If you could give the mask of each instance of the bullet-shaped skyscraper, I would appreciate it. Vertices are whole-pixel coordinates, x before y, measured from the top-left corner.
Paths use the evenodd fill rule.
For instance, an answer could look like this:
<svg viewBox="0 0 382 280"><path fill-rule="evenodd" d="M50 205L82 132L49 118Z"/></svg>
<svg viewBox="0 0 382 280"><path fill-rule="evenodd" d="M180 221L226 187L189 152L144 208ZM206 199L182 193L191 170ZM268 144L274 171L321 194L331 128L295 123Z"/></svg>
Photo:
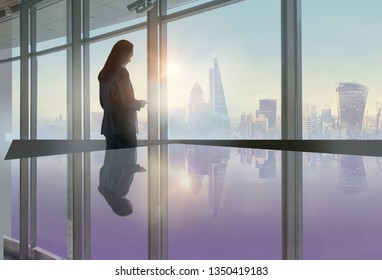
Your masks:
<svg viewBox="0 0 382 280"><path fill-rule="evenodd" d="M364 86L360 84L356 83L348 83L339 83L336 88L337 94L337 101L339 120L339 126L347 129L347 138L358 138L361 136L365 107L368 93L368 89Z"/></svg>

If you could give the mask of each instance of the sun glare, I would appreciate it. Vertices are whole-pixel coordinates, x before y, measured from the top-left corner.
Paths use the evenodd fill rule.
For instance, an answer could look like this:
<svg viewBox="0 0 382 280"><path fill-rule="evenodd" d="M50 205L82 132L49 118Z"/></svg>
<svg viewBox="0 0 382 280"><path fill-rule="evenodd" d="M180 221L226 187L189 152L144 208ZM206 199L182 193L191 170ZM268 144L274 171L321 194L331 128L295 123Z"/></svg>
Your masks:
<svg viewBox="0 0 382 280"><path fill-rule="evenodd" d="M178 74L179 76L180 69L181 71L179 64L175 63L176 62L169 61L167 64L167 72L168 78L171 78L169 79L176 77Z"/></svg>
<svg viewBox="0 0 382 280"><path fill-rule="evenodd" d="M181 60L172 58L168 60L167 65L167 70L168 92L168 108L184 108L187 102L188 98L187 92L188 93L190 89L186 88L185 83L186 78L184 68L181 62Z"/></svg>

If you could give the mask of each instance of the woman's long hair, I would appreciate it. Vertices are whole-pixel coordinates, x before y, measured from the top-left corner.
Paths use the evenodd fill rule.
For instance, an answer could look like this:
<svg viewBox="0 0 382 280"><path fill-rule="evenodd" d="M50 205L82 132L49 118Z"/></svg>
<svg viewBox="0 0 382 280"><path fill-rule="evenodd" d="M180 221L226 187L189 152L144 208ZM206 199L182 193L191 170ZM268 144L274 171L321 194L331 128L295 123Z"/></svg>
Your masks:
<svg viewBox="0 0 382 280"><path fill-rule="evenodd" d="M133 44L130 42L126 40L119 40L113 47L108 57L104 66L100 72L98 76L98 81L103 82L107 81L110 76L120 67L126 58L131 52L133 49Z"/></svg>

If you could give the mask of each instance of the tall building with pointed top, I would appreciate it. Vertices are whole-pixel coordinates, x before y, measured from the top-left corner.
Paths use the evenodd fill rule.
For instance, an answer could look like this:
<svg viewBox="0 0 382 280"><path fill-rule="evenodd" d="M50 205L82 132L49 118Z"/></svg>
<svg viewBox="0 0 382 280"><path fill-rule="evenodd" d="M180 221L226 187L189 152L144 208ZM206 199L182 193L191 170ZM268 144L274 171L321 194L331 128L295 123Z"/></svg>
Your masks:
<svg viewBox="0 0 382 280"><path fill-rule="evenodd" d="M225 95L220 71L219 64L217 58L214 59L213 67L209 69L209 95L210 111L215 132L215 136L222 136L226 137L230 135L230 129L231 125L227 107Z"/></svg>
<svg viewBox="0 0 382 280"><path fill-rule="evenodd" d="M211 110L212 114L217 115L224 117L229 118L228 113L223 85L219 66L217 58L214 58L213 68L209 68L210 80L209 78L210 86L209 91L210 97L210 102Z"/></svg>

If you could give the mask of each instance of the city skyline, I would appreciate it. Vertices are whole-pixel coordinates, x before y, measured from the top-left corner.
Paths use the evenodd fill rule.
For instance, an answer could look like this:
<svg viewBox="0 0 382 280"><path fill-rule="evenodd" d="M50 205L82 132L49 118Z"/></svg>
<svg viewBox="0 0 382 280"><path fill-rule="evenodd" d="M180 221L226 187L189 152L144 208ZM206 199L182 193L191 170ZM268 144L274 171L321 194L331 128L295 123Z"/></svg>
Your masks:
<svg viewBox="0 0 382 280"><path fill-rule="evenodd" d="M277 99L277 108L281 108L281 48L279 12L280 8L279 1L267 1L261 4L262 9L256 9L257 5L256 1L243 1L233 5L168 23L168 110L178 109L186 106L188 95L195 81L199 82L200 87L205 91L209 88L208 73L211 61L215 57L219 58L221 75L223 80L227 106L233 122L239 122L242 113L255 113L258 102L263 99ZM320 4L313 1L303 1L302 6L302 55L303 59L302 104L308 103L317 107L318 116L321 111L330 109L333 116L338 116L336 98L334 94L336 84L343 82L357 82L368 87L368 97L365 110L365 118L373 121L378 110L376 104L382 104L382 85L379 78L380 74L382 40L373 36L382 25L382 21L377 17L375 11L382 6L380 2L373 0L368 0L369 5L362 5L356 1L346 1L340 0L333 3L327 0L333 9L325 9ZM93 113L101 110L98 100L98 85L96 78L114 42L122 38L131 40L135 46L134 56L131 63L127 67L131 75L137 98L147 99L147 81L146 30L142 30L91 44L90 90L91 94L90 106ZM66 86L57 82L62 77L66 77L66 51L38 56L38 76L40 80L38 91L38 118L55 118L61 113L66 120ZM18 81L19 65L13 62L12 71L14 75L14 116L18 111ZM144 123L147 119L147 108L139 113L139 119ZM59 101L54 105L48 101L53 98ZM60 62L58 67L52 66L53 61ZM277 121L280 117L280 110L277 111ZM17 131L18 121L13 125ZM236 14L242 15L238 21ZM361 42L374 42L366 45ZM201 43L209 41L208 46ZM56 72L49 71L54 67ZM208 103L209 96L205 96Z"/></svg>

